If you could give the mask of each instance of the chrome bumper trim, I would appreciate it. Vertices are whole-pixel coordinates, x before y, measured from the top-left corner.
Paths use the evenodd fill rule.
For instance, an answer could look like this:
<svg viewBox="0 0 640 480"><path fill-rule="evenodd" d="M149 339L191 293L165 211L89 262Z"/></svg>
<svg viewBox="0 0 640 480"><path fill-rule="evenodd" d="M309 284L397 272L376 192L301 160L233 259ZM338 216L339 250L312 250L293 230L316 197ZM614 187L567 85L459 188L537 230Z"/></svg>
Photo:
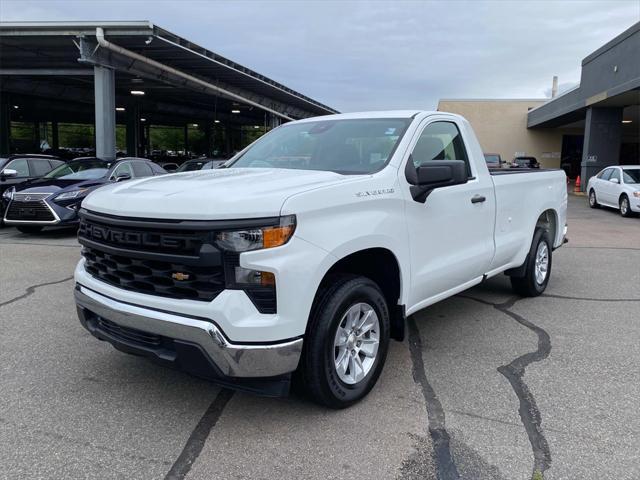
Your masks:
<svg viewBox="0 0 640 480"><path fill-rule="evenodd" d="M277 344L261 345L234 344L228 341L216 325L207 321L194 319L119 302L78 285L75 291L75 299L79 316L84 326L85 320L85 309L119 325L170 338L195 343L203 349L224 375L231 377L272 377L292 372L296 369L301 355L303 339L301 338Z"/></svg>

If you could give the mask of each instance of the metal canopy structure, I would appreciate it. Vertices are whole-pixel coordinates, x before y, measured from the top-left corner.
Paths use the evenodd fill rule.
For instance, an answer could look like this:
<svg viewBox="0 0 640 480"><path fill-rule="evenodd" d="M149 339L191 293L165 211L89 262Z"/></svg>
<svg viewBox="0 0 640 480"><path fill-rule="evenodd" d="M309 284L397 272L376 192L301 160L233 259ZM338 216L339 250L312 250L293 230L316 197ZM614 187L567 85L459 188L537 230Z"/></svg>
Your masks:
<svg viewBox="0 0 640 480"><path fill-rule="evenodd" d="M188 122L218 123L232 129L245 125L277 125L283 121L333 113L337 111L258 73L146 21L136 22L0 22L0 91L2 98L0 130L7 122L6 118L12 114L11 103L20 102L20 120L28 122L46 121L96 123L96 148L100 156L110 157L115 155L115 123L127 123L128 150L136 146L140 120L159 125L184 125Z"/></svg>

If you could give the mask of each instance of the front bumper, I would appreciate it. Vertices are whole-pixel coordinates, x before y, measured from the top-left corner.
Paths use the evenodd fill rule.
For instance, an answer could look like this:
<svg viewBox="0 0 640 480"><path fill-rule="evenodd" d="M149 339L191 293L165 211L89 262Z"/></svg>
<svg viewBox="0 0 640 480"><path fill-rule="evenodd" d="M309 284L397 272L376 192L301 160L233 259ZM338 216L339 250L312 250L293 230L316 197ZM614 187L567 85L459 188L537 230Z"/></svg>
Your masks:
<svg viewBox="0 0 640 480"><path fill-rule="evenodd" d="M210 321L193 317L186 317L164 311L150 309L110 298L78 284L75 290L75 298L79 318L83 326L96 337L110 342L119 349L171 362L186 370L224 383L227 380L272 377L276 377L288 374L296 369L301 355L303 339L298 338L277 343L261 344L243 344L231 343L217 325ZM194 354L199 350L211 367L208 372L201 372L201 365L195 366Z"/></svg>

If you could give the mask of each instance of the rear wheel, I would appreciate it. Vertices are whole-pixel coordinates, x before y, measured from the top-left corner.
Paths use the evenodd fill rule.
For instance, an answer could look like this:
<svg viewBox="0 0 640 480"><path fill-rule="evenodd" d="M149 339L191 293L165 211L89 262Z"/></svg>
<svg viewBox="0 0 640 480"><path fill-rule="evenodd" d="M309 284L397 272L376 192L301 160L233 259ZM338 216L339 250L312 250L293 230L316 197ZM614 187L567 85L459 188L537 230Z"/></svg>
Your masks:
<svg viewBox="0 0 640 480"><path fill-rule="evenodd" d="M620 199L619 203L619 207L621 215L624 217L631 217L634 213L631 211L629 199L627 195L623 194Z"/></svg>
<svg viewBox="0 0 640 480"><path fill-rule="evenodd" d="M331 408L345 408L355 403L367 395L376 383L384 365L390 336L390 320L386 299L376 284L368 278L350 275L341 275L332 280L331 284L320 293L313 306L306 337L299 372L303 386L313 401Z"/></svg>
<svg viewBox="0 0 640 480"><path fill-rule="evenodd" d="M594 190L592 188L589 193L589 206L592 208L599 208L600 205L599 204L597 201L596 194Z"/></svg>
<svg viewBox="0 0 640 480"><path fill-rule="evenodd" d="M541 228L537 228L534 234L532 244L529 253L525 262L525 271L523 277L511 277L511 282L513 290L521 296L530 297L538 296L543 293L547 286L551 272L552 260L552 244L547 231Z"/></svg>
<svg viewBox="0 0 640 480"><path fill-rule="evenodd" d="M36 234L42 231L43 227L41 226L25 225L21 225L23 226L17 226L16 229L22 233L29 234Z"/></svg>

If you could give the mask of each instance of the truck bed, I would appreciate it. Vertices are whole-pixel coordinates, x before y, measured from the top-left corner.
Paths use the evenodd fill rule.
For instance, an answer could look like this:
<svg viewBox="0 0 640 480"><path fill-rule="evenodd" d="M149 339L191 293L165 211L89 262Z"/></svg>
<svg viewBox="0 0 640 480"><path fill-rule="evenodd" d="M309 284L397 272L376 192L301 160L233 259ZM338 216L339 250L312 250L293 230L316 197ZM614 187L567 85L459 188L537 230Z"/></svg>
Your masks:
<svg viewBox="0 0 640 480"><path fill-rule="evenodd" d="M524 168L494 168L496 169L489 168L489 173L496 176L499 175L506 175L522 173L547 172L553 171L557 171L560 169Z"/></svg>

